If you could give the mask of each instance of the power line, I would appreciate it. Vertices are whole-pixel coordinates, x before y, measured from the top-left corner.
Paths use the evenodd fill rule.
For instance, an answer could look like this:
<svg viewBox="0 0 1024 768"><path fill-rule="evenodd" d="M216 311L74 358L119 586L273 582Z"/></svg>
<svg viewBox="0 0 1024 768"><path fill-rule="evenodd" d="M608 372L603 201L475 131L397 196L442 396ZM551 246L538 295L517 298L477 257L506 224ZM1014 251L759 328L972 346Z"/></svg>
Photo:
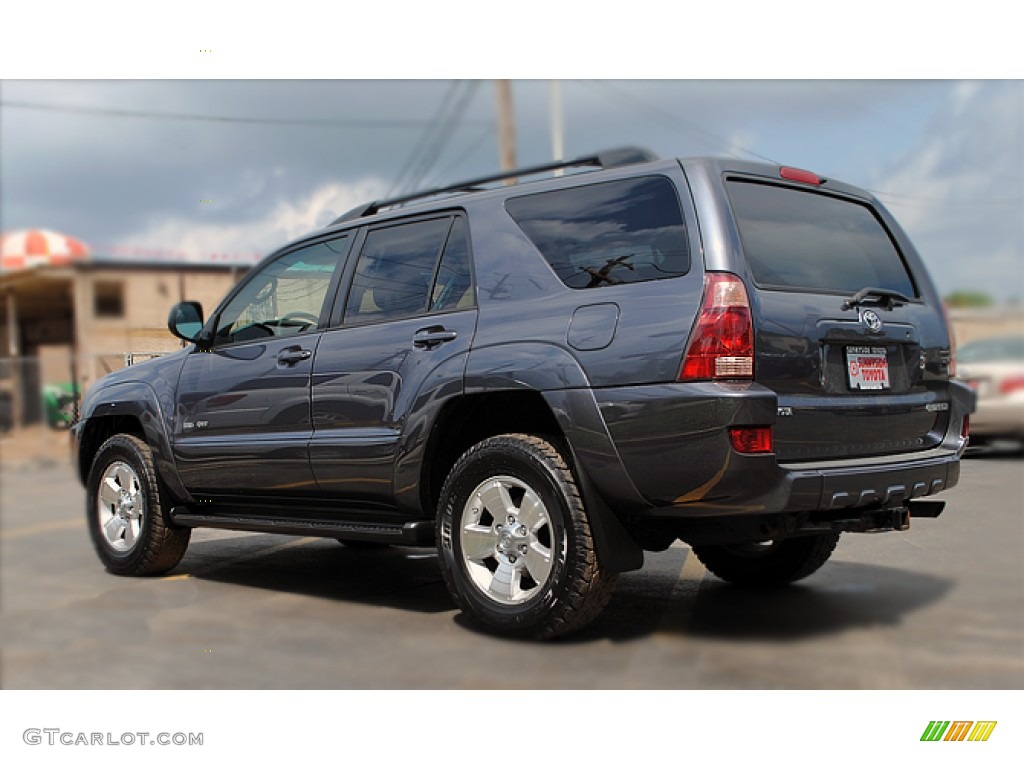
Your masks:
<svg viewBox="0 0 1024 768"><path fill-rule="evenodd" d="M917 205L930 206L935 205L939 206L976 207L1012 206L1021 205L1021 199L990 199L978 198L946 199L888 192L869 188L865 188L866 191L883 198L893 198L889 205Z"/></svg>
<svg viewBox="0 0 1024 768"><path fill-rule="evenodd" d="M414 171L407 185L407 190L411 192L418 188L421 183L440 157L461 121L465 111L476 91L480 81L470 81L464 89L459 101L454 105L444 123L440 125L430 146L426 149L422 160Z"/></svg>
<svg viewBox="0 0 1024 768"><path fill-rule="evenodd" d="M144 119L213 122L243 124L362 127L371 128L409 128L422 126L427 120L416 118L270 118L238 116L206 115L191 113L176 113L79 106L64 104L0 100L0 107L5 108L70 113L97 116Z"/></svg>
<svg viewBox="0 0 1024 768"><path fill-rule="evenodd" d="M402 189L405 180L415 163L417 163L427 144L431 139L434 132L446 113L448 106L459 87L460 81L454 79L444 94L438 108L435 112L426 128L420 136L399 172L397 177L385 194L389 199L394 191Z"/></svg>
<svg viewBox="0 0 1024 768"><path fill-rule="evenodd" d="M631 102L635 105L650 118L674 130L694 133L703 137L705 141L735 156L737 151L747 154L767 162L779 165L777 161L754 151L741 148L733 148L729 142L724 141L714 134L684 119L672 114L637 97L628 91L622 90L605 81L594 81L594 85L600 86L621 98Z"/></svg>
<svg viewBox="0 0 1024 768"><path fill-rule="evenodd" d="M631 101L654 119L669 127L678 128L675 124L677 121L686 125L686 129L703 135L709 142L725 149L735 156L735 152L730 151L730 146L709 132L642 100L630 93L622 90L605 81L595 81L594 85L599 85L625 99ZM1019 200L1006 199L1002 200L943 200L912 195L887 192L866 187L866 191L881 197L896 198L889 204L896 205L951 205L977 207L1019 205ZM778 161L750 150L736 148L740 151L779 166Z"/></svg>
<svg viewBox="0 0 1024 768"><path fill-rule="evenodd" d="M477 135L455 159L435 175L435 178L439 180L444 178L465 161L493 132L493 127L488 125L481 130Z"/></svg>

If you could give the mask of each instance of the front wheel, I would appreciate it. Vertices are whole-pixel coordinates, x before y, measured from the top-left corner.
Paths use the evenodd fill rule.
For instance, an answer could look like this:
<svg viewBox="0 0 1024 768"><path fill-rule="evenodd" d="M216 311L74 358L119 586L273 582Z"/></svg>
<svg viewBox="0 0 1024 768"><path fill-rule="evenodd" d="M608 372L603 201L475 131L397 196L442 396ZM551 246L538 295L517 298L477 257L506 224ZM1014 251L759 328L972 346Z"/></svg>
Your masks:
<svg viewBox="0 0 1024 768"><path fill-rule="evenodd" d="M578 629L597 617L610 599L617 576L604 570L599 563L586 512L574 477L561 452L549 441L532 435L510 434L485 439L466 452L451 470L441 492L437 525L441 567L449 591L461 610L484 628L503 635L548 638Z"/></svg>
<svg viewBox="0 0 1024 768"><path fill-rule="evenodd" d="M164 502L149 446L134 435L119 434L110 438L102 445L93 462L87 483L87 500L86 511L89 530L96 552L108 571L120 575L150 575L163 573L175 567L183 557L189 543L191 529L169 526L164 518Z"/></svg>
<svg viewBox="0 0 1024 768"><path fill-rule="evenodd" d="M796 537L777 541L730 545L698 545L693 547L693 552L710 571L723 580L742 586L779 586L807 577L824 565L836 547L840 533L830 533Z"/></svg>

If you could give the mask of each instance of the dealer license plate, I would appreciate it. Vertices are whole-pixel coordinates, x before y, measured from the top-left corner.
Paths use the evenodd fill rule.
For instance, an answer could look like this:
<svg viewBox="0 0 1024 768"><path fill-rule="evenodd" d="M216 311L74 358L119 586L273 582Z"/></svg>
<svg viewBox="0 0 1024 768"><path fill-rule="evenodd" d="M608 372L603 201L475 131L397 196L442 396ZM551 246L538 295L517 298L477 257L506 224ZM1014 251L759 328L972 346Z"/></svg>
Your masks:
<svg viewBox="0 0 1024 768"><path fill-rule="evenodd" d="M848 382L851 389L864 390L883 390L891 388L886 348L882 347L846 347L846 355Z"/></svg>

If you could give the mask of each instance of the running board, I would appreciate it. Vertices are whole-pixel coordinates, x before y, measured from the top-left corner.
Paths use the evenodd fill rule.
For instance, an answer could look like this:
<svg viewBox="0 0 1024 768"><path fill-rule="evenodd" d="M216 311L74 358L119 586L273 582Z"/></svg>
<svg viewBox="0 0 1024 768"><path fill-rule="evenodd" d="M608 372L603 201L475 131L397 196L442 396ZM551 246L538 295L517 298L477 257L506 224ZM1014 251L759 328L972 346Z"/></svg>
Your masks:
<svg viewBox="0 0 1024 768"><path fill-rule="evenodd" d="M333 521L280 519L248 517L223 514L213 515L196 514L183 507L174 507L170 514L172 521L178 525L191 528L210 528L304 536L313 536L377 542L413 546L432 546L435 542L435 527L433 521L416 521L403 524L349 523Z"/></svg>

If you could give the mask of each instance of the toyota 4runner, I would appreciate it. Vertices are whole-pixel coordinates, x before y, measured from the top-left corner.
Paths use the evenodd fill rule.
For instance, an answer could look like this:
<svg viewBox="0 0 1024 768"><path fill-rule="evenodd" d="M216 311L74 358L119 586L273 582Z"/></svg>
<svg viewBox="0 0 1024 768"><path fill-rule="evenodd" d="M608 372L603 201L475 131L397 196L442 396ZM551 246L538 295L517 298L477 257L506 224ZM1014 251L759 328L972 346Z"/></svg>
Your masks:
<svg viewBox="0 0 1024 768"><path fill-rule="evenodd" d="M332 537L352 546L436 545L443 576L457 606L483 627L504 634L548 638L580 627L601 613L619 573L641 567L644 554L683 540L716 576L739 585L777 585L803 578L824 564L843 532L906 531L913 517L936 517L944 504L932 497L956 483L974 401L972 390L953 380L951 337L939 298L915 249L889 212L868 192L803 170L727 159L659 160L640 150L619 150L560 163L535 166L361 207L269 256L237 285L207 320L199 304L184 302L170 310L169 329L190 344L178 352L110 374L90 389L74 429L91 540L108 571L125 575L156 574L177 566L196 527ZM499 187L494 184L557 170L568 175Z"/></svg>

